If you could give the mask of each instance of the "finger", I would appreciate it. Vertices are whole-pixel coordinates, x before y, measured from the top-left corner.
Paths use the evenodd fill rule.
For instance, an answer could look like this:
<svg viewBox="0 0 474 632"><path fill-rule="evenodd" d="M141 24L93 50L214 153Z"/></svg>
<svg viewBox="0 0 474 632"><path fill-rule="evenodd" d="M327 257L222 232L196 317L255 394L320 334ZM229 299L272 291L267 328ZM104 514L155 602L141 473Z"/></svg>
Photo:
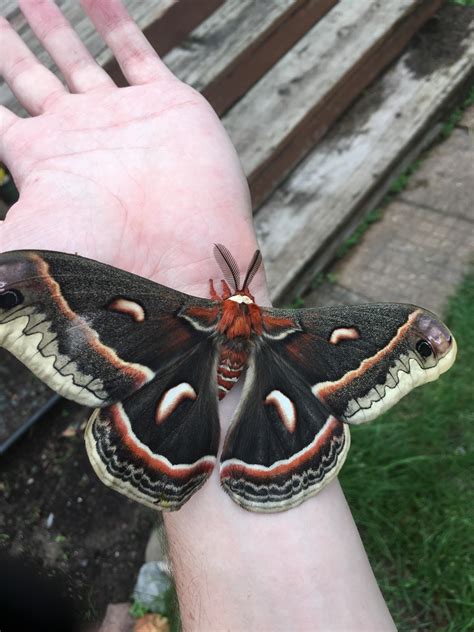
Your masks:
<svg viewBox="0 0 474 632"><path fill-rule="evenodd" d="M19 120L17 116L7 108L4 106L0 105L0 159L5 160L5 155L4 140L7 132L13 124Z"/></svg>
<svg viewBox="0 0 474 632"><path fill-rule="evenodd" d="M103 87L111 87L115 85L111 78L95 61L76 33L61 12L53 0L19 0L19 6L37 37L60 69L70 90L74 92L84 92Z"/></svg>
<svg viewBox="0 0 474 632"><path fill-rule="evenodd" d="M39 114L45 111L47 107L52 101L66 92L64 87L57 77L40 63L5 19L0 16L0 73L21 104L32 114Z"/></svg>
<svg viewBox="0 0 474 632"><path fill-rule="evenodd" d="M131 85L148 83L161 78L173 76L162 61L125 9L120 0L81 0L81 5L103 38L114 54L126 78Z"/></svg>
<svg viewBox="0 0 474 632"><path fill-rule="evenodd" d="M12 128L15 123L21 120L20 118L4 106L0 105L0 161L1 161L12 169L14 167L13 163L10 165L9 144L8 139L10 138L7 132Z"/></svg>

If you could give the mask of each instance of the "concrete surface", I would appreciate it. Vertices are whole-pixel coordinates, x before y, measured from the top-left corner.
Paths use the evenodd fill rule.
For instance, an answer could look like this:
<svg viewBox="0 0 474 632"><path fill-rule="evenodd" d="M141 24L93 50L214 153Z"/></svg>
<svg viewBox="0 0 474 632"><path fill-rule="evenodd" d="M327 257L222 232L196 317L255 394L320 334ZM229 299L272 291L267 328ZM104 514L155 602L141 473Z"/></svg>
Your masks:
<svg viewBox="0 0 474 632"><path fill-rule="evenodd" d="M465 112L460 122L447 140L433 147L411 179L405 191L385 208L382 219L370 227L361 240L343 259L333 266L331 273L336 279L335 283L326 282L305 297L305 307L329 304L386 301L415 303L439 313L444 311L449 297L455 290L474 258L474 131L474 106Z"/></svg>
<svg viewBox="0 0 474 632"><path fill-rule="evenodd" d="M400 196L401 200L423 207L439 211L440 213L455 216L474 221L474 151L474 136L465 129L456 128L445 142L434 147L430 153L429 158L423 161L422 165L413 175L406 190Z"/></svg>

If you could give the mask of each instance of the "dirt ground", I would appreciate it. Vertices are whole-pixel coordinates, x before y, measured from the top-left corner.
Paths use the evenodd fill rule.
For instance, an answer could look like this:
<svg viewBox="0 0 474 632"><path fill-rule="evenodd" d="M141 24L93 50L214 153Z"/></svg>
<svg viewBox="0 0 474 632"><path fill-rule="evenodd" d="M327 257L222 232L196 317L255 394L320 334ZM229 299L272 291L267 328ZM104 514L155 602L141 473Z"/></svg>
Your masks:
<svg viewBox="0 0 474 632"><path fill-rule="evenodd" d="M0 349L0 454L7 449L10 442L18 432L33 420L54 394L48 387L39 380L22 364L7 351Z"/></svg>
<svg viewBox="0 0 474 632"><path fill-rule="evenodd" d="M28 431L24 437L3 456L0 477L0 551L19 556L36 568L40 569L43 576L56 575L74 601L82 622L100 621L108 603L128 600L139 569L144 560L144 551L156 514L110 490L99 481L88 462L83 439L83 428L88 415L88 410L69 403L61 402L43 420ZM9 581L3 575L0 568L0 581ZM28 594L23 603L28 608Z"/></svg>

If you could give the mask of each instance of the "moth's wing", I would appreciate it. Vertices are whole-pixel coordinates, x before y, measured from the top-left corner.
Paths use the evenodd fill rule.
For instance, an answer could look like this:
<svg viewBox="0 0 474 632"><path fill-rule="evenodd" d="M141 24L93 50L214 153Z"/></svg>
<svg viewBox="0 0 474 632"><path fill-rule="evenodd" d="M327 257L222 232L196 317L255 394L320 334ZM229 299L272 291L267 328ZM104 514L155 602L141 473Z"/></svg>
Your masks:
<svg viewBox="0 0 474 632"><path fill-rule="evenodd" d="M205 482L214 467L219 441L219 424L217 404L216 355L213 347L205 342L195 346L190 354L169 371L161 372L150 382L121 402L95 411L89 421L86 431L86 445L89 457L97 474L105 484L139 502L155 509L176 510Z"/></svg>
<svg viewBox="0 0 474 632"><path fill-rule="evenodd" d="M18 251L0 254L0 345L12 352L41 379L62 395L87 406L100 407L122 400L154 378L157 372L167 370L189 354L196 345L211 338L218 318L218 308L215 303L180 293L140 277L92 260L56 252Z"/></svg>
<svg viewBox="0 0 474 632"><path fill-rule="evenodd" d="M92 416L86 432L87 449L95 470L105 483L148 506L176 509L203 483L213 468L219 441L216 375L217 354L213 336L220 311L215 303L180 293L142 278L94 261L61 253L20 251L0 255L0 344L10 350L42 379L62 395L89 406L99 407Z"/></svg>
<svg viewBox="0 0 474 632"><path fill-rule="evenodd" d="M337 474L343 463L349 446L349 429L344 422L359 423L371 420L386 410L414 387L436 378L455 362L456 344L448 329L431 313L411 305L375 304L349 307L331 307L314 310L263 310L263 333L255 341L242 399L225 442L221 467L221 482L231 497L245 508L256 511L280 511L296 505L315 493Z"/></svg>
<svg viewBox="0 0 474 632"><path fill-rule="evenodd" d="M299 504L318 491L336 476L343 464L350 445L350 435L348 426L337 419L311 392L310 386L299 372L289 365L285 365L269 343L263 341L256 344L248 365L242 398L225 441L221 462L221 482L226 492L239 504L249 510L263 512L283 511Z"/></svg>
<svg viewBox="0 0 474 632"><path fill-rule="evenodd" d="M269 322L264 335L282 360L302 375L311 386L311 391L339 420L356 424L373 420L392 406L415 387L436 379L453 364L456 354L456 343L450 331L433 313L413 305L384 303L363 305L326 307L319 309L291 310L267 310L263 320ZM274 323L293 322L293 329L288 325L285 330Z"/></svg>

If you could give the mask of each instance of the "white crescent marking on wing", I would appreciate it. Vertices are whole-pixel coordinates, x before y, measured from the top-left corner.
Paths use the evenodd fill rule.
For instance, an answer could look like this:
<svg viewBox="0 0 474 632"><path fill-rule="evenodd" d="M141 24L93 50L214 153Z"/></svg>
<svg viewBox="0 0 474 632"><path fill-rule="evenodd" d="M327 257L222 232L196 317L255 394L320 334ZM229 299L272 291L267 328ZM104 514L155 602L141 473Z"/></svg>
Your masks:
<svg viewBox="0 0 474 632"><path fill-rule="evenodd" d="M195 400L197 396L195 391L189 383L183 382L165 392L158 406L156 417L157 423L160 423L166 419L176 408L183 399L190 399Z"/></svg>
<svg viewBox="0 0 474 632"><path fill-rule="evenodd" d="M145 319L145 313L143 307L137 303L128 299L121 297L116 299L111 303L109 304L108 309L131 316L135 322L143 322Z"/></svg>
<svg viewBox="0 0 474 632"><path fill-rule="evenodd" d="M272 390L265 400L265 404L272 404L274 405L283 424L290 433L294 432L296 427L296 411L293 402L279 390Z"/></svg>
<svg viewBox="0 0 474 632"><path fill-rule="evenodd" d="M329 341L332 344L337 344L344 340L355 340L360 337L359 332L354 328L338 328L332 331Z"/></svg>

